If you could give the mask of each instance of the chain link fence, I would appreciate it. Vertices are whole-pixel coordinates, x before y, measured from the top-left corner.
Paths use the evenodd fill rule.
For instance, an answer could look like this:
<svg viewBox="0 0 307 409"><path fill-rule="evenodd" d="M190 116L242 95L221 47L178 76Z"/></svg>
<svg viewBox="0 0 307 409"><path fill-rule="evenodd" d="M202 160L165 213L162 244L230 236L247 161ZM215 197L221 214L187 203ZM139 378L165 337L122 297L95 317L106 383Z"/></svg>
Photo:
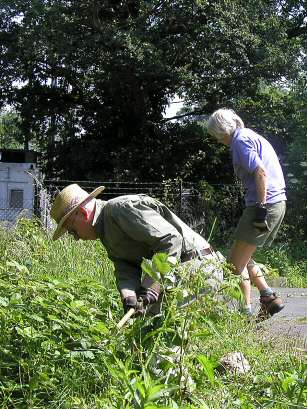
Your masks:
<svg viewBox="0 0 307 409"><path fill-rule="evenodd" d="M89 193L97 187L102 185L106 188L98 198L108 200L121 195L134 194L145 194L157 198L171 209L190 226L214 244L228 245L231 239L233 230L237 223L244 207L244 193L240 184L232 185L220 184L210 185L205 182L195 183L182 182L181 180L173 180L156 183L96 181L45 180L42 184L41 180L35 179L35 194L33 200L25 201L18 196L18 192L12 196L9 201L0 200L0 221L9 224L15 223L19 217L27 217L38 216L41 220L44 227L49 230L54 228L54 224L50 217L50 208L56 194L66 186L72 183L77 183ZM296 186L287 190L288 199L286 216L280 236L283 241L296 236L306 238L306 193L300 191Z"/></svg>
<svg viewBox="0 0 307 409"><path fill-rule="evenodd" d="M48 200L52 200L55 194L70 183L77 183L89 192L99 186L104 185L105 189L99 198L106 200L122 195L144 193L156 198L163 202L191 227L209 240L214 244L223 245L229 245L232 239L232 234L244 208L244 191L240 183L232 184L209 184L203 181L196 183L184 182L180 180L169 180L157 183L97 181L74 181L64 180L60 181L46 180L43 187L48 194ZM307 240L307 192L299 186L290 184L287 188L287 210L284 222L277 238L276 242L286 243L291 240ZM51 224L47 217L44 222Z"/></svg>
<svg viewBox="0 0 307 409"><path fill-rule="evenodd" d="M104 200L108 200L121 195L138 194L145 194L157 198L172 210L191 227L205 237L210 238L214 238L218 241L226 242L229 238L233 227L238 219L243 207L243 193L240 185L227 185L223 184L209 185L204 182L198 183L194 183L184 182L180 180L172 180L156 183L93 181L45 180L44 185L45 192L48 192L48 198L46 204L48 207L48 200L52 201L56 194L66 186L72 183L77 183L88 192L92 191L97 187L102 185L106 188L98 198ZM45 226L50 225L50 220L45 219Z"/></svg>
<svg viewBox="0 0 307 409"><path fill-rule="evenodd" d="M34 200L17 199L13 197L8 200L0 199L0 221L9 224L14 224L18 218L23 217L32 217L34 213L33 208L34 210Z"/></svg>

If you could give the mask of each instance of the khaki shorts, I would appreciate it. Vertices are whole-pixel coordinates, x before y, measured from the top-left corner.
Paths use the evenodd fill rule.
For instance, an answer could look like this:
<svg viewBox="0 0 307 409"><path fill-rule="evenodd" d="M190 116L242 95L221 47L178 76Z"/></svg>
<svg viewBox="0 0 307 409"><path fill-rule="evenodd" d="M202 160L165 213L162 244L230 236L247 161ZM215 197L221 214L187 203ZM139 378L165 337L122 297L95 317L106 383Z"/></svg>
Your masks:
<svg viewBox="0 0 307 409"><path fill-rule="evenodd" d="M286 201L283 201L272 204L267 204L267 220L269 231L263 232L253 226L253 222L255 218L256 207L254 206L249 207L245 208L235 231L234 236L236 240L240 240L257 246L261 246L266 245L270 246L275 238L285 215L286 205Z"/></svg>

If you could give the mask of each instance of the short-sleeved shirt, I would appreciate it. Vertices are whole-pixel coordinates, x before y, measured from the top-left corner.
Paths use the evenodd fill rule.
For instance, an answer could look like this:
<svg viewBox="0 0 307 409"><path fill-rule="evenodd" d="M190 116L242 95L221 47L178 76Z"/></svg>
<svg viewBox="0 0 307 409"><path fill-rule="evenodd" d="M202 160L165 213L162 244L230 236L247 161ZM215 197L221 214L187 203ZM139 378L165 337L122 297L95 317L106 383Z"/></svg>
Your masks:
<svg viewBox="0 0 307 409"><path fill-rule="evenodd" d="M285 182L281 166L276 153L272 146L267 140L250 129L246 128L240 128L235 131L230 144L232 156L232 160L235 173L242 183L246 191L245 198L246 206L254 206L257 201L257 194L254 173L258 166L264 169L267 177L267 193L266 202L271 204L286 200L285 187Z"/></svg>
<svg viewBox="0 0 307 409"><path fill-rule="evenodd" d="M109 257L114 263L117 285L119 290L127 289L136 291L140 286L141 278L141 265L143 258L151 259L154 254L161 252L180 258L181 254L190 251L209 247L208 241L194 231L164 205L155 199L143 194L122 196L106 201L96 200L96 209L93 224L98 237L106 249Z"/></svg>

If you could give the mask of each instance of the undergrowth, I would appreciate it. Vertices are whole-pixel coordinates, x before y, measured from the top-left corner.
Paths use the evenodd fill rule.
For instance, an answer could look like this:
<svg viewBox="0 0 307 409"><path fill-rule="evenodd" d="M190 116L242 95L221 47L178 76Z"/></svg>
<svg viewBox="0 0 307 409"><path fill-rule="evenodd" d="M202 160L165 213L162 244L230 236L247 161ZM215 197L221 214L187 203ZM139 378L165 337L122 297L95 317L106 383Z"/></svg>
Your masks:
<svg viewBox="0 0 307 409"><path fill-rule="evenodd" d="M117 329L116 325L123 314L121 304L112 273L112 266L99 242L76 243L67 238L53 243L36 222L21 220L13 230L0 230L0 255L2 262L0 268L0 409L92 409L217 408L303 408L307 398L306 383L306 364L294 347L284 346L265 341L260 328L239 313L230 309L216 296L199 297L186 308L178 308L177 303L186 293L197 294L202 283L200 274L193 279L183 272L181 284L165 298L161 316L133 319L123 329ZM240 351L250 363L251 370L242 376L224 370L219 363L221 356L234 351ZM225 269L226 278L222 294L239 298L238 283Z"/></svg>
<svg viewBox="0 0 307 409"><path fill-rule="evenodd" d="M272 279L283 278L283 286L295 288L303 287L307 287L307 260L306 256L307 252L307 242L291 242L291 244L275 244L271 247L258 248L253 257L253 258L261 268L263 273L269 283ZM227 255L228 249L222 248L221 250L223 254Z"/></svg>
<svg viewBox="0 0 307 409"><path fill-rule="evenodd" d="M307 243L301 242L295 242L290 245L276 245L272 247L258 250L256 258L257 262L264 264L267 268L268 277L284 277L286 280L286 285L290 287L307 287L307 260L306 256L307 252Z"/></svg>

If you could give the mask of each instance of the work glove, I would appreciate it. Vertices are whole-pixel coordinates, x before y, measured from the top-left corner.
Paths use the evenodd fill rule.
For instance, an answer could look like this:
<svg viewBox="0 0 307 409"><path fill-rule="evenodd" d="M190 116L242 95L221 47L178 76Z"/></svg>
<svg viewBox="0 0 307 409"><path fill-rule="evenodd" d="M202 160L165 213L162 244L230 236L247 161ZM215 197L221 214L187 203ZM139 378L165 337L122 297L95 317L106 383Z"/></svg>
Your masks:
<svg viewBox="0 0 307 409"><path fill-rule="evenodd" d="M160 284L158 282L154 282L150 287L146 289L142 287L139 294L141 299L142 299L143 303L144 306L148 306L147 305L156 303L158 301L161 288Z"/></svg>
<svg viewBox="0 0 307 409"><path fill-rule="evenodd" d="M257 206L259 207L256 207L255 218L253 222L253 226L259 230L263 232L269 231L269 229L267 221L267 211L266 207L261 206Z"/></svg>
<svg viewBox="0 0 307 409"><path fill-rule="evenodd" d="M125 314L132 308L136 309L135 310L135 312L134 316L144 315L145 311L145 307L142 299L137 299L137 297L135 296L129 296L125 298L124 298L122 302L123 302L123 307Z"/></svg>

